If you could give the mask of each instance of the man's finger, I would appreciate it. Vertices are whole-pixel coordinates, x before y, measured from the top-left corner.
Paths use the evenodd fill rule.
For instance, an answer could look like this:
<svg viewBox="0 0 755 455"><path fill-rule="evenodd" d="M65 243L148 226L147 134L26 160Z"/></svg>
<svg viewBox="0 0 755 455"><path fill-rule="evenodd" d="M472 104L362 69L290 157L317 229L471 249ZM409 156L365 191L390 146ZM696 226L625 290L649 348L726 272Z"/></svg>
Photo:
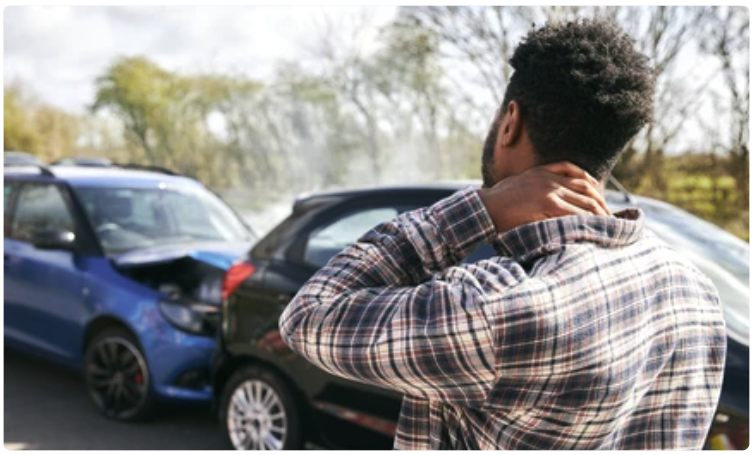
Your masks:
<svg viewBox="0 0 755 455"><path fill-rule="evenodd" d="M596 199L571 190L568 188L564 188L557 194L561 199L570 204L579 208L584 211L589 212L585 214L600 215L608 215L606 210Z"/></svg>
<svg viewBox="0 0 755 455"><path fill-rule="evenodd" d="M594 186L598 186L598 181L587 172L572 163L565 161L553 163L542 166L542 168L552 173L569 177L586 179L591 182Z"/></svg>
<svg viewBox="0 0 755 455"><path fill-rule="evenodd" d="M557 183L576 192L596 200L601 206L605 212L606 215L610 215L611 211L607 205L604 198L596 188L585 180L580 178L574 178L558 176L554 176Z"/></svg>
<svg viewBox="0 0 755 455"><path fill-rule="evenodd" d="M556 201L555 204L557 208L557 212L555 216L583 215L592 215L591 211L584 209L559 196L560 197L555 198Z"/></svg>

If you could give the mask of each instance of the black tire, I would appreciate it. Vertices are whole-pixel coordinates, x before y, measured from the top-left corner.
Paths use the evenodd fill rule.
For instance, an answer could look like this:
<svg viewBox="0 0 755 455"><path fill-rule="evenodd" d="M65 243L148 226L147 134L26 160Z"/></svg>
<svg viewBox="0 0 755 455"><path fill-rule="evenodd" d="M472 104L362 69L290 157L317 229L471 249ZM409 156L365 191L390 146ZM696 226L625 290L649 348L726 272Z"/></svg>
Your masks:
<svg viewBox="0 0 755 455"><path fill-rule="evenodd" d="M220 402L219 413L219 422L229 446L235 449L265 449L276 448L284 450L302 450L303 444L300 415L295 398L288 386L278 375L263 366L248 366L239 369L231 376L224 387ZM270 402L269 413L256 407L251 403L262 404ZM240 408L242 403L249 414L241 418ZM232 403L233 398L237 393L241 394L236 397L236 402ZM269 438L280 443L275 445ZM263 439L264 447L259 445ZM278 428L285 428L282 433ZM280 414L284 416L271 418ZM237 429L234 433L232 426Z"/></svg>
<svg viewBox="0 0 755 455"><path fill-rule="evenodd" d="M140 421L149 417L153 408L153 399L151 391L151 379L145 357L138 342L131 332L122 327L110 327L96 334L87 345L85 350L83 372L85 382L90 399L100 412L107 417L119 421Z"/></svg>

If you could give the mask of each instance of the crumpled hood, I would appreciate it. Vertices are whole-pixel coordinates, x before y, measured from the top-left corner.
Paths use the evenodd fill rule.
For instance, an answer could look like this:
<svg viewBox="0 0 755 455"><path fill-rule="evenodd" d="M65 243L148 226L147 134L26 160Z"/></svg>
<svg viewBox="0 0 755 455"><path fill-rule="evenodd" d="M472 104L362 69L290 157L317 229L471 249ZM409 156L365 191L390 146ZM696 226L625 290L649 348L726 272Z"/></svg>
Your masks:
<svg viewBox="0 0 755 455"><path fill-rule="evenodd" d="M248 242L195 242L191 243L168 245L138 249L115 255L110 258L118 268L128 268L149 265L155 265L170 262L185 257L189 257L221 269L226 270L240 257L246 255L252 244Z"/></svg>

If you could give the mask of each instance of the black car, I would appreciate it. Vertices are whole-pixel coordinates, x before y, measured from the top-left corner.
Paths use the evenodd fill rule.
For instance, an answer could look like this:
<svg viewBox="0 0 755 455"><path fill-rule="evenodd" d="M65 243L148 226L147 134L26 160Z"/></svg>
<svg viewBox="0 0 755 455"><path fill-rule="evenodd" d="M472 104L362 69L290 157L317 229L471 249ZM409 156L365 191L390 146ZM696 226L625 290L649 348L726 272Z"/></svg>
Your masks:
<svg viewBox="0 0 755 455"><path fill-rule="evenodd" d="M354 382L327 374L289 350L279 335L278 320L282 311L303 284L333 256L377 224L391 219L402 212L430 205L463 187L461 183L445 185L385 188L322 193L298 198L290 215L252 248L247 257L229 269L223 286L224 300L219 348L214 365L214 387L220 422L230 444L235 448L258 449L296 449L306 441L322 447L341 449L391 449L402 396L396 392ZM749 244L712 225L668 204L615 191L606 191L606 200L615 212L630 205L642 207L647 216L647 227L687 256L714 281L724 302L729 338L724 390L708 444L712 448L745 448L749 438ZM492 247L482 245L464 261L474 262L493 255Z"/></svg>

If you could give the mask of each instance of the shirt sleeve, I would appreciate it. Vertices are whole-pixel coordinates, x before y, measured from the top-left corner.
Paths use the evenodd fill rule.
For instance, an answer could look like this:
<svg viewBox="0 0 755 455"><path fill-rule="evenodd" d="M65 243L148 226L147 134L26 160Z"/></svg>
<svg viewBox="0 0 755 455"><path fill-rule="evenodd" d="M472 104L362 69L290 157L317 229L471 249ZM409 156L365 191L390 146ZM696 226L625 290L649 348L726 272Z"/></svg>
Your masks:
<svg viewBox="0 0 755 455"><path fill-rule="evenodd" d="M281 336L292 349L319 367L335 375L392 389L427 399L474 406L484 401L495 379L493 332L483 309L486 291L492 288L500 293L501 279L492 287L488 281L495 279L485 272L484 266L457 264L481 242L495 237L494 226L475 190L469 187L427 208L405 213L390 222L379 225L335 257L304 286L282 314L280 324Z"/></svg>

